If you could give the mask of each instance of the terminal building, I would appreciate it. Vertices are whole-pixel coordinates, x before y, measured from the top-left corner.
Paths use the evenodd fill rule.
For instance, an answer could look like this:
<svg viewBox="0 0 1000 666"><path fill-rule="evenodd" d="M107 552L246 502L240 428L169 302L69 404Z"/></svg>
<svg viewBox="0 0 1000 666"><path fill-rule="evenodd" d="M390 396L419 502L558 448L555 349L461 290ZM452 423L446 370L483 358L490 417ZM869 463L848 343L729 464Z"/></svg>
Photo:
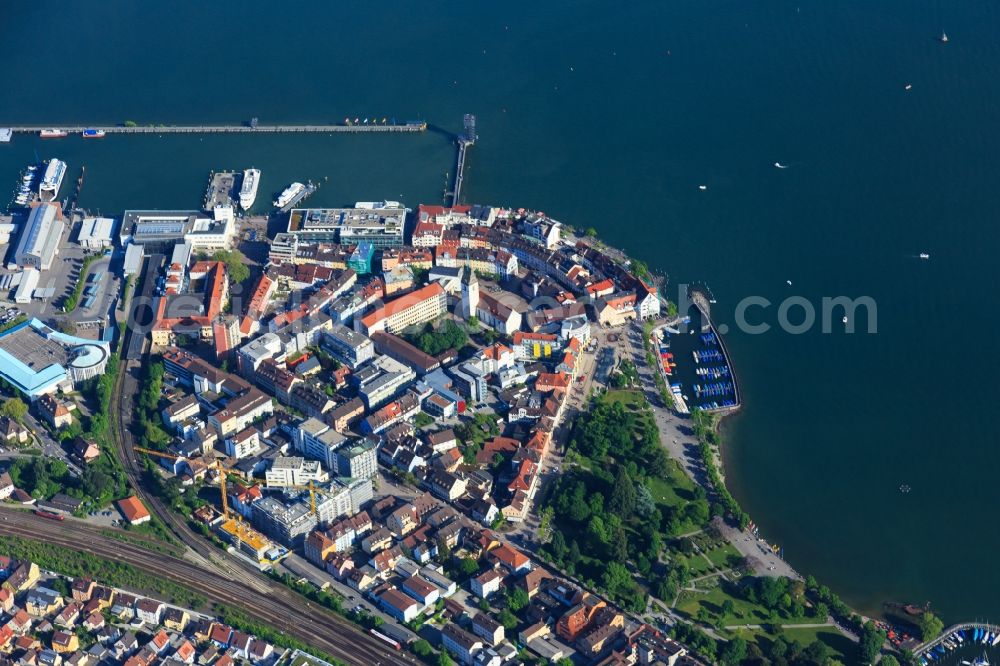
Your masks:
<svg viewBox="0 0 1000 666"><path fill-rule="evenodd" d="M53 393L60 388L70 390L81 382L104 373L110 353L108 342L84 339L55 331L36 318L0 333L0 377L12 385L32 401L44 395Z"/></svg>
<svg viewBox="0 0 1000 666"><path fill-rule="evenodd" d="M400 202L381 202L359 202L352 208L325 208L293 209L290 214L287 232L297 237L299 241L311 242L338 243L342 245L357 245L368 242L372 248L396 247L404 245L404 232L407 210Z"/></svg>
<svg viewBox="0 0 1000 666"><path fill-rule="evenodd" d="M65 228L60 205L51 203L39 203L33 207L24 226L13 257L14 263L19 267L40 270L48 270L58 254L60 241Z"/></svg>
<svg viewBox="0 0 1000 666"><path fill-rule="evenodd" d="M176 243L189 243L195 250L210 251L229 249L232 245L235 234L235 221L231 208L219 208L214 211L211 218L201 211L140 211L134 210L126 211L123 217L121 228L120 241L123 247L129 243L142 244L148 253L155 250L164 251L171 250Z"/></svg>

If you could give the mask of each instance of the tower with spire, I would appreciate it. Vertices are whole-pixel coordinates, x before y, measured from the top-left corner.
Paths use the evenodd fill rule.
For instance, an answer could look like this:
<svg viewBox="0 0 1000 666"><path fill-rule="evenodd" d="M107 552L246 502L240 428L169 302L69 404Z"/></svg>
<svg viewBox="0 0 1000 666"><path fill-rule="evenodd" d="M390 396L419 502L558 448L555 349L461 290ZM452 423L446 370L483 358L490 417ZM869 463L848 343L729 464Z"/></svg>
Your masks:
<svg viewBox="0 0 1000 666"><path fill-rule="evenodd" d="M467 320L476 315L479 301L479 286L478 279L471 267L466 266L463 273L461 283L461 315L463 319Z"/></svg>

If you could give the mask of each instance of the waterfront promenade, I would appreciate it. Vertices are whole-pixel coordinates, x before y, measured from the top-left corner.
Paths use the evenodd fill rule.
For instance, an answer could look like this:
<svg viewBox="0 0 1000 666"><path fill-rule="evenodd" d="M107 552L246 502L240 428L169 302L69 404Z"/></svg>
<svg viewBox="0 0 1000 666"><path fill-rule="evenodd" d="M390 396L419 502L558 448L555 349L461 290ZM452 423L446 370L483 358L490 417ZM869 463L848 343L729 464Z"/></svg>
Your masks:
<svg viewBox="0 0 1000 666"><path fill-rule="evenodd" d="M400 124L294 124L254 125L248 124L226 125L113 125L106 126L96 125L86 125L13 126L8 129L17 134L37 133L47 129L56 129L72 134L81 134L85 130L94 130L108 134L141 134L232 133L250 134L255 133L271 134L276 133L403 133L424 132L428 126L423 122L409 122Z"/></svg>

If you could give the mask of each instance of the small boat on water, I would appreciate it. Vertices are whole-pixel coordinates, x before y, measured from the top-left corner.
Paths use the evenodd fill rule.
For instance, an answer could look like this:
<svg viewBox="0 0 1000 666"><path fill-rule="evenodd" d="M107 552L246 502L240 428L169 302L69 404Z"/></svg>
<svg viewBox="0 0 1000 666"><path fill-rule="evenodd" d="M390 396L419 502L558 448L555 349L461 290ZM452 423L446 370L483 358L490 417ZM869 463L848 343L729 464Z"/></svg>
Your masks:
<svg viewBox="0 0 1000 666"><path fill-rule="evenodd" d="M774 162L774 166L779 169L784 169L788 168L788 165L784 165L779 162Z"/></svg>
<svg viewBox="0 0 1000 666"><path fill-rule="evenodd" d="M948 43L949 39L946 33L943 31L940 40L943 43Z"/></svg>
<svg viewBox="0 0 1000 666"><path fill-rule="evenodd" d="M918 257L922 260L926 260L930 259L930 254L928 253L920 253Z"/></svg>
<svg viewBox="0 0 1000 666"><path fill-rule="evenodd" d="M84 129L82 133L82 137L86 139L97 138L104 138L106 134L105 130L93 129Z"/></svg>
<svg viewBox="0 0 1000 666"><path fill-rule="evenodd" d="M984 652L981 657L973 661L973 666L990 666L990 662L984 650Z"/></svg>
<svg viewBox="0 0 1000 666"><path fill-rule="evenodd" d="M61 138L66 137L68 133L66 131L57 129L43 129L39 131L39 138Z"/></svg>

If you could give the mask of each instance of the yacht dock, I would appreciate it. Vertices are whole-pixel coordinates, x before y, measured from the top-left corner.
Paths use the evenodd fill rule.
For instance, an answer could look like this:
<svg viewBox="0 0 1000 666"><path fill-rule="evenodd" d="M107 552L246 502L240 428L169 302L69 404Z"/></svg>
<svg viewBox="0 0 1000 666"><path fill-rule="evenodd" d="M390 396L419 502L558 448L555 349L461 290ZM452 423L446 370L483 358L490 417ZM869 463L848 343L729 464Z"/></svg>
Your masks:
<svg viewBox="0 0 1000 666"><path fill-rule="evenodd" d="M953 625L947 628L937 637L918 646L912 650L915 659L921 664L927 664L937 660L946 655L954 646L967 647L977 645L986 648L991 648L1000 644L1000 626L984 622L968 622ZM953 637L957 635L962 637L961 642Z"/></svg>
<svg viewBox="0 0 1000 666"><path fill-rule="evenodd" d="M705 394L712 396L725 396L723 402L701 407L704 411L723 414L734 412L742 406L741 394L734 367L724 340L717 330L710 316L710 304L706 294L693 289L690 295L693 303L699 309L702 319L702 342L711 347L705 352L694 352L696 364L702 362L720 362L721 366L711 369L710 373L721 372L721 367L725 367L726 380L721 387L713 383Z"/></svg>

